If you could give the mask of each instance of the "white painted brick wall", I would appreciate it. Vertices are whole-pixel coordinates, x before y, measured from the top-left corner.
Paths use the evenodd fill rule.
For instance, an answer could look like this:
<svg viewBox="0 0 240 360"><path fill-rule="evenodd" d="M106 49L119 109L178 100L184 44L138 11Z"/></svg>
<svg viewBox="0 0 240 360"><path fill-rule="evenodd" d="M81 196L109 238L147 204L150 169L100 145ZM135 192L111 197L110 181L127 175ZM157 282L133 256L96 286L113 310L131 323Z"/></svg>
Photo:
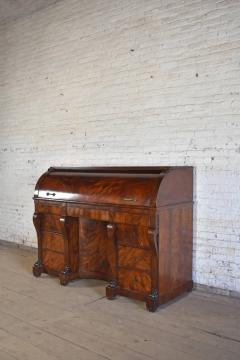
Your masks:
<svg viewBox="0 0 240 360"><path fill-rule="evenodd" d="M54 5L8 24L0 24L0 239L36 246L36 237L32 222L33 204L32 197L35 183L40 175L50 166L133 165L195 165L194 275L195 282L240 292L240 1L188 0L176 1L144 0L111 0L85 1L69 0L58 2Z"/></svg>

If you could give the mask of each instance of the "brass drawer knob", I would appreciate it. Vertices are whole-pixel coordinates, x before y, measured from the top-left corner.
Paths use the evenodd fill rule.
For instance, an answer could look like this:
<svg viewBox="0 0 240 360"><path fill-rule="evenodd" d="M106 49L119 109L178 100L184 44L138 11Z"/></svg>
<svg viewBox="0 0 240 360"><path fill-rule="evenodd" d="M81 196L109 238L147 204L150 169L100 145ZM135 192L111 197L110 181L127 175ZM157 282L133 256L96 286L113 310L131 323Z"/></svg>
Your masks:
<svg viewBox="0 0 240 360"><path fill-rule="evenodd" d="M123 200L125 201L136 202L137 201L136 198L124 197Z"/></svg>

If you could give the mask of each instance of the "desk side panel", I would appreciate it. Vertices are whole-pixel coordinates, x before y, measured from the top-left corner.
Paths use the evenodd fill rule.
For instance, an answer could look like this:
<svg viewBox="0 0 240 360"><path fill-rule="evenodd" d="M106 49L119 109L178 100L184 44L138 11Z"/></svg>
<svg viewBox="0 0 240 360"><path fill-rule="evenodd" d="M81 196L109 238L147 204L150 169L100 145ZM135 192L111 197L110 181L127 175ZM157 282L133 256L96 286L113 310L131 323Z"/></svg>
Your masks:
<svg viewBox="0 0 240 360"><path fill-rule="evenodd" d="M192 203L185 204L161 208L159 215L159 283L160 303L163 303L179 295L185 291L192 289L192 212Z"/></svg>
<svg viewBox="0 0 240 360"><path fill-rule="evenodd" d="M157 197L157 207L159 207L176 204L188 202L193 202L193 167L188 167L186 168L177 168L169 171L164 177L160 185Z"/></svg>

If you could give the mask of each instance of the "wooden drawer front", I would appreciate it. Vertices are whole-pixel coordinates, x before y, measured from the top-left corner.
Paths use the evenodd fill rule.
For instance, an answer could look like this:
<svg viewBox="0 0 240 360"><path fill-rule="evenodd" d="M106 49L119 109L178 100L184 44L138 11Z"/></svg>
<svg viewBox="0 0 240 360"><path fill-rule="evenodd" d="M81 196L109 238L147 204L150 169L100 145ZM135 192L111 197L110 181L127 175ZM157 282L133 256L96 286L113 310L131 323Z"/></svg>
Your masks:
<svg viewBox="0 0 240 360"><path fill-rule="evenodd" d="M39 213L49 213L57 215L65 215L66 210L66 206L65 203L61 203L49 201L36 201L35 204L36 212Z"/></svg>
<svg viewBox="0 0 240 360"><path fill-rule="evenodd" d="M61 228L60 217L55 215L49 214L44 214L46 215L42 216L41 223L41 230L44 231L48 231L57 232L61 233Z"/></svg>
<svg viewBox="0 0 240 360"><path fill-rule="evenodd" d="M139 226L120 224L118 224L116 229L117 239L119 244L127 245L131 246L148 248L150 247L149 240L148 228Z"/></svg>
<svg viewBox="0 0 240 360"><path fill-rule="evenodd" d="M98 209L94 209L82 208L78 205L72 204L68 204L67 207L67 214L68 216L77 217L83 217L88 218L93 220L108 221L109 221L110 218L109 211L105 210Z"/></svg>
<svg viewBox="0 0 240 360"><path fill-rule="evenodd" d="M61 234L55 233L46 232L42 232L42 246L44 249L48 249L64 253L64 240Z"/></svg>
<svg viewBox="0 0 240 360"><path fill-rule="evenodd" d="M142 215L130 213L121 212L117 212L112 214L112 218L113 222L118 223L125 224L129 224L141 226L149 226L150 222L150 217L147 215Z"/></svg>
<svg viewBox="0 0 240 360"><path fill-rule="evenodd" d="M134 248L122 246L118 246L118 263L119 267L124 267L128 268L135 269L150 271L151 269L151 252L147 250L145 250Z"/></svg>
<svg viewBox="0 0 240 360"><path fill-rule="evenodd" d="M46 250L43 250L43 263L46 268L50 270L54 270L59 271L64 269L64 255L62 254Z"/></svg>
<svg viewBox="0 0 240 360"><path fill-rule="evenodd" d="M118 274L119 286L122 288L134 291L143 293L147 293L151 291L151 279L149 274L143 272L137 271L131 271L123 269L119 269Z"/></svg>

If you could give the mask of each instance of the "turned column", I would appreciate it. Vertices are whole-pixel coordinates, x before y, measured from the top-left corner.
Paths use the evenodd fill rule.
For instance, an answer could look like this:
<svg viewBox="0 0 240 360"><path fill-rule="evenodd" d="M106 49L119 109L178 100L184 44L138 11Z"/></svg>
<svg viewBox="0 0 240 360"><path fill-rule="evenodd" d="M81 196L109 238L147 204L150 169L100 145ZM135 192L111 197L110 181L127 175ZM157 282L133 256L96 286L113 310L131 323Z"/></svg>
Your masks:
<svg viewBox="0 0 240 360"><path fill-rule="evenodd" d="M34 213L33 218L33 223L36 230L37 235L38 247L38 258L36 262L34 263L32 271L33 271L33 275L39 278L44 271L44 268L42 260L42 251L41 232L41 215L38 213Z"/></svg>
<svg viewBox="0 0 240 360"><path fill-rule="evenodd" d="M159 303L159 293L158 288L159 288L158 267L158 253L159 243L158 245L159 237L157 232L154 228L150 228L148 231L149 241L151 248L152 252L151 263L152 281L151 288L151 292L148 296L146 302L146 306L147 310L151 312L155 312L158 307Z"/></svg>
<svg viewBox="0 0 240 360"><path fill-rule="evenodd" d="M61 272L60 270L59 276L60 284L63 285L67 285L70 279L71 269L70 261L69 244L70 239L69 238L69 228L68 230L70 220L69 217L65 216L61 216L60 219L61 231L63 236L64 242L64 268Z"/></svg>
<svg viewBox="0 0 240 360"><path fill-rule="evenodd" d="M109 255L111 259L111 278L109 283L106 288L106 296L109 300L113 300L116 297L117 293L117 253L116 232L116 225L112 223L108 224L107 225L107 235L109 243L110 254Z"/></svg>

